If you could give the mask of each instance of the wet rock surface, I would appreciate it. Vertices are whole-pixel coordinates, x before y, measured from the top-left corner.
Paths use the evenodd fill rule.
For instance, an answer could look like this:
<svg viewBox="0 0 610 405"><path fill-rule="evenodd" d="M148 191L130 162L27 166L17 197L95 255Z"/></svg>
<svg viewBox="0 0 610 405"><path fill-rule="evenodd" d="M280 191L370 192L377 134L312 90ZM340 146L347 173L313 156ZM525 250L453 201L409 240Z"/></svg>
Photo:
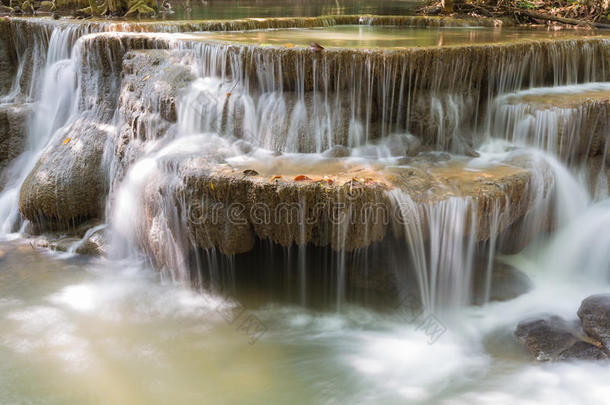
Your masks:
<svg viewBox="0 0 610 405"><path fill-rule="evenodd" d="M559 354L569 349L578 340L577 333L578 323L567 321L560 317L556 316L545 316L538 319L524 321L518 324L515 333L518 339L534 356L536 360L545 361L556 359Z"/></svg>
<svg viewBox="0 0 610 405"><path fill-rule="evenodd" d="M33 110L32 104L5 104L0 106L0 169L4 168L9 162L23 152L27 139L27 130Z"/></svg>
<svg viewBox="0 0 610 405"><path fill-rule="evenodd" d="M600 348L592 344L585 342L580 341L575 343L569 348L559 354L556 360L602 360L608 358L607 354Z"/></svg>
<svg viewBox="0 0 610 405"><path fill-rule="evenodd" d="M137 50L126 53L123 60L121 88L118 106L120 117L122 123L115 148L115 156L118 161L128 163L133 161L140 151L139 147L146 142L175 134L172 125L176 123L178 111L177 100L184 89L194 80L194 76L189 67L180 63L185 54L178 52L172 52L164 50Z"/></svg>
<svg viewBox="0 0 610 405"><path fill-rule="evenodd" d="M108 246L108 241L104 229L99 229L89 233L85 235L84 239L81 239L76 246L75 252L79 254L93 256L103 256L106 254Z"/></svg>
<svg viewBox="0 0 610 405"><path fill-rule="evenodd" d="M89 219L101 217L107 188L107 176L102 167L102 159L105 143L110 133L107 125L85 120L78 120L58 136L45 150L34 168L27 177L21 188L19 202L19 210L24 217L39 225L54 224L72 228Z"/></svg>
<svg viewBox="0 0 610 405"><path fill-rule="evenodd" d="M4 34L2 29L0 26L0 96L7 94L11 88L14 75L14 56L8 39L8 35Z"/></svg>
<svg viewBox="0 0 610 405"><path fill-rule="evenodd" d="M610 354L610 294L601 294L588 297L582 302L578 312L579 320L567 321L557 316L549 315L519 323L515 331L518 341L524 345L537 360L598 360L607 359Z"/></svg>

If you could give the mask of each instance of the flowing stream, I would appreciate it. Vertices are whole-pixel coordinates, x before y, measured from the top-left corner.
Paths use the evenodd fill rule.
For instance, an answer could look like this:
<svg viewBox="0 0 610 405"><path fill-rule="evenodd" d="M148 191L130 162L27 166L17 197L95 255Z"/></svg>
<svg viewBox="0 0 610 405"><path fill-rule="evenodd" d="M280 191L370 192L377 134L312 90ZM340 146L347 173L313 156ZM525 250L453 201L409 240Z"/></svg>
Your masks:
<svg viewBox="0 0 610 405"><path fill-rule="evenodd" d="M44 18L3 22L3 45L14 59L9 83L0 83L0 112L29 107L21 151L4 167L0 206L0 403L64 404L105 403L316 404L440 403L457 404L602 403L610 398L610 369L602 362L534 363L512 336L516 323L532 315L550 313L573 319L583 297L610 292L610 204L607 172L610 125L610 34L600 31L581 33L482 27L412 27L369 16L328 27L215 32L164 23L55 22ZM337 204L367 199L389 213L389 224L329 222L327 240L305 221L315 197L278 182L304 174L321 179L323 192L333 196L339 182L349 185L347 195L336 193ZM208 198L242 187L245 177L263 178L247 197L276 205L262 190L280 183L299 220L277 229L242 217L242 194L228 194L230 212L212 227L192 216L193 206L209 214ZM103 258L76 254L96 237L103 239ZM354 183L384 185L375 197L351 193ZM268 15L320 14L315 3L302 10L300 6ZM493 276L500 267L511 267L518 275L499 284ZM411 3L393 2L377 14L389 14ZM325 52L309 49L311 40L326 44ZM340 215L357 218L356 208L350 204ZM517 284L518 294L496 298ZM528 288L520 288L517 279L527 279ZM332 14L351 14L350 7Z"/></svg>

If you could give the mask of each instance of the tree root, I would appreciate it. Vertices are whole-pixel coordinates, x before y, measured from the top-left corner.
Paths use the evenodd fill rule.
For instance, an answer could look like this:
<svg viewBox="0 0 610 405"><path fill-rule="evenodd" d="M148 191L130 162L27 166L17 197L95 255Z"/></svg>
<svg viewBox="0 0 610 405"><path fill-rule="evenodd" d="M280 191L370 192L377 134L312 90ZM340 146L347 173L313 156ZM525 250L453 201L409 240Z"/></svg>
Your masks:
<svg viewBox="0 0 610 405"><path fill-rule="evenodd" d="M568 18L541 13L508 6L500 6L509 11L527 16L531 18L542 20L558 22L571 25L587 26L591 26L597 28L610 29L610 24L605 24L597 22L578 19Z"/></svg>
<svg viewBox="0 0 610 405"><path fill-rule="evenodd" d="M564 24L579 26L585 26L603 29L610 29L610 24L601 23L597 21L601 17L602 9L598 13L589 19L580 19L557 16L536 11L519 8L503 4L503 0L500 0L495 6L487 6L483 4L478 4L462 2L455 2L453 10L456 12L475 12L486 17L497 18L508 15L519 15L531 19L556 22ZM431 15L441 13L442 9L439 1L435 1L419 9L418 13Z"/></svg>

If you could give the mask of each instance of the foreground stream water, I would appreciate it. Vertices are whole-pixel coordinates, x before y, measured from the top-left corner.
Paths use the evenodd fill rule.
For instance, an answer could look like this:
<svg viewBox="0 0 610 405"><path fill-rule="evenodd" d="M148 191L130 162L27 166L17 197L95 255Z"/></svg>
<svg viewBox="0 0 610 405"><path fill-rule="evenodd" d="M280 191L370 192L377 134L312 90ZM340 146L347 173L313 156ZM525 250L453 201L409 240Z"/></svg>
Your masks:
<svg viewBox="0 0 610 405"><path fill-rule="evenodd" d="M36 251L28 244L17 241L1 243L0 306L2 329L0 337L0 403L84 404L88 403L145 404L184 403L239 404L293 403L300 404L388 403L505 404L553 403L557 404L596 403L610 395L610 368L604 363L587 362L534 364L513 339L514 324L524 317L546 311L572 318L583 296L593 293L610 292L607 280L608 251L601 253L597 261L582 253L603 251L609 241L595 237L610 225L610 200L591 206L573 225L543 244L540 250L506 258L529 274L536 286L531 292L511 301L469 308L441 317L447 331L432 343L426 332L406 322L402 312L378 312L354 306L335 312L316 312L293 306L270 304L245 310L265 324L266 331L253 345L236 323L231 324L223 314L232 304L224 299L161 283L153 270L136 263L60 257Z"/></svg>

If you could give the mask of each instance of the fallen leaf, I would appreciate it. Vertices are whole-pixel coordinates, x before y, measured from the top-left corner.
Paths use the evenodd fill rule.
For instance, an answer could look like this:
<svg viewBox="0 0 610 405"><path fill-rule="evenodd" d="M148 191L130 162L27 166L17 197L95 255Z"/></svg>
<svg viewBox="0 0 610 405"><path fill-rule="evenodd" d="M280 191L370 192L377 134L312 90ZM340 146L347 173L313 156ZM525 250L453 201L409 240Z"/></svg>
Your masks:
<svg viewBox="0 0 610 405"><path fill-rule="evenodd" d="M294 46L294 44L290 43L288 43L284 45L286 48L293 48Z"/></svg>
<svg viewBox="0 0 610 405"><path fill-rule="evenodd" d="M150 75L146 75L143 79L143 81L146 81L150 79Z"/></svg>
<svg viewBox="0 0 610 405"><path fill-rule="evenodd" d="M65 145L71 140L71 137L69 137L65 139L62 144Z"/></svg>
<svg viewBox="0 0 610 405"><path fill-rule="evenodd" d="M272 177L271 180L272 181L274 181L282 178L282 176L278 175L276 175Z"/></svg>
<svg viewBox="0 0 610 405"><path fill-rule="evenodd" d="M294 178L294 181L302 181L311 180L310 178L304 175L299 175Z"/></svg>
<svg viewBox="0 0 610 405"><path fill-rule="evenodd" d="M214 187L213 182L210 182L210 186L211 190L214 190Z"/></svg>

